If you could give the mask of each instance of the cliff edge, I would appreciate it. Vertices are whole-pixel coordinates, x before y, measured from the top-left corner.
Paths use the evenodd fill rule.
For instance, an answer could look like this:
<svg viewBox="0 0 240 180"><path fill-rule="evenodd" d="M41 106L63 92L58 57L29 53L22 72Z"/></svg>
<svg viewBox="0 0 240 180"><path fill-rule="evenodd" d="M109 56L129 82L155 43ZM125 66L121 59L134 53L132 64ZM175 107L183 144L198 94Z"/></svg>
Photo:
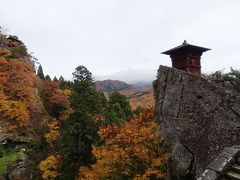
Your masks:
<svg viewBox="0 0 240 180"><path fill-rule="evenodd" d="M240 94L237 93L229 89L221 87L216 84L201 77L195 76L180 70L168 67L160 66L155 86L155 94L156 109L159 125L159 134L165 137L164 147L171 155L171 160L169 163L169 170L174 179L181 179L187 176L200 177L209 164L215 159L224 148L240 144Z"/></svg>

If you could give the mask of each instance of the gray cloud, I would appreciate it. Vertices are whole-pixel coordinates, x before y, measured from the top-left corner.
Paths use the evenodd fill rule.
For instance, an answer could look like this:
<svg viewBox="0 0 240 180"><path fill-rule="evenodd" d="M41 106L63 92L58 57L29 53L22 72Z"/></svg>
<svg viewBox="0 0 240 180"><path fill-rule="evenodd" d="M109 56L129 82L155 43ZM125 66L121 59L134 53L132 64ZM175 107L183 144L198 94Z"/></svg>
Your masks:
<svg viewBox="0 0 240 180"><path fill-rule="evenodd" d="M46 74L62 76L70 79L75 67L81 64L86 66L96 77L120 77L130 81L143 79L148 76L154 78L154 74L160 64L167 65L171 65L169 57L159 54L163 51L178 45L185 39L190 43L214 49L204 54L202 58L202 64L203 72L208 72L230 67L239 68L240 62L240 37L239 39L240 25L238 22L240 18L240 0L231 0L227 1L223 0L207 0L195 1L191 0L177 1L171 0L167 1L157 0L151 0L147 1L141 0L91 0L87 1L79 0L7 0L0 0L1 9L0 14L0 24L9 29L9 33L18 35L26 44L31 52L32 50L43 66ZM118 72L126 73L131 73L126 76L117 76ZM142 76L145 68L147 74Z"/></svg>
<svg viewBox="0 0 240 180"><path fill-rule="evenodd" d="M155 78L156 80L157 71L157 67L155 70L149 69L130 69L122 71L117 72L115 73L103 75L99 75L95 77L95 80L104 80L108 79L117 80L121 80L126 82L130 84L135 84L141 82L151 83Z"/></svg>

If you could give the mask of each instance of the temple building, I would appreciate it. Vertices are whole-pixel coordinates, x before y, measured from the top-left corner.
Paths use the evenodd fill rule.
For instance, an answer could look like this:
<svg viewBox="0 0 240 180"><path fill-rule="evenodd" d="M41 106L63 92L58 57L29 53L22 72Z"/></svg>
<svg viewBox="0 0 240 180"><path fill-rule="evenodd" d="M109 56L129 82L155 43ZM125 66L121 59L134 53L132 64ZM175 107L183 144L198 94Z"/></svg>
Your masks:
<svg viewBox="0 0 240 180"><path fill-rule="evenodd" d="M166 51L162 52L162 54L170 55L172 62L172 67L179 69L198 76L201 74L201 57L202 53L207 51L210 50L210 49L202 47L189 44L188 44L186 40L185 39L182 45L181 45Z"/></svg>
<svg viewBox="0 0 240 180"><path fill-rule="evenodd" d="M7 36L8 47L10 48L19 47L23 45L23 43L19 40L17 36L9 36L8 38Z"/></svg>

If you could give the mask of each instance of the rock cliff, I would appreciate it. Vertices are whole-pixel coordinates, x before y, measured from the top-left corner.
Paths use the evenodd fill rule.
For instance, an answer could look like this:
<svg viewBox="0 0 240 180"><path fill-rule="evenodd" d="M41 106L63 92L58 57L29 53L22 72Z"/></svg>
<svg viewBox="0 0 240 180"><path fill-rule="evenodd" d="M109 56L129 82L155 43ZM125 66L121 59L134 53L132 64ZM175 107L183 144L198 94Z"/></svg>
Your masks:
<svg viewBox="0 0 240 180"><path fill-rule="evenodd" d="M192 75L183 71L168 67L160 66L155 86L155 92L156 110L158 117L159 127L159 133L165 137L164 147L171 155L171 160L169 163L169 167L171 175L175 179L179 179L188 177L192 175L194 178L200 177L209 164L213 161L224 148L240 144L240 95L230 89L223 88L212 82L200 77Z"/></svg>

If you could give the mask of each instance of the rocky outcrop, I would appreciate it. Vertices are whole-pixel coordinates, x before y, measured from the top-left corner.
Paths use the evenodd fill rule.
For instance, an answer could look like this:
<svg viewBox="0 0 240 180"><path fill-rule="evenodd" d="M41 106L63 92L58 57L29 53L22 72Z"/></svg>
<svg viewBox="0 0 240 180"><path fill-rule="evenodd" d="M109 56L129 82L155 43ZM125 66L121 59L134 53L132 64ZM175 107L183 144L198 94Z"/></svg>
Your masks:
<svg viewBox="0 0 240 180"><path fill-rule="evenodd" d="M4 141L7 137L7 127L8 127L10 123L2 121L3 118L0 114L0 142Z"/></svg>
<svg viewBox="0 0 240 180"><path fill-rule="evenodd" d="M34 173L34 172L33 168L32 163L29 159L27 155L25 155L20 159L18 160L13 164L9 167L7 174L7 179L12 180L28 180L33 179Z"/></svg>
<svg viewBox="0 0 240 180"><path fill-rule="evenodd" d="M186 178L186 176L190 177L191 173L195 177L200 177L201 175L208 166L219 154L225 147L229 147L240 143L240 95L229 89L223 88L212 82L200 77L192 75L183 71L168 67L160 66L156 83L155 82L156 104L156 111L158 115L159 127L159 133L165 137L164 147L171 155L171 160L169 163L169 167L172 176L176 179Z"/></svg>

